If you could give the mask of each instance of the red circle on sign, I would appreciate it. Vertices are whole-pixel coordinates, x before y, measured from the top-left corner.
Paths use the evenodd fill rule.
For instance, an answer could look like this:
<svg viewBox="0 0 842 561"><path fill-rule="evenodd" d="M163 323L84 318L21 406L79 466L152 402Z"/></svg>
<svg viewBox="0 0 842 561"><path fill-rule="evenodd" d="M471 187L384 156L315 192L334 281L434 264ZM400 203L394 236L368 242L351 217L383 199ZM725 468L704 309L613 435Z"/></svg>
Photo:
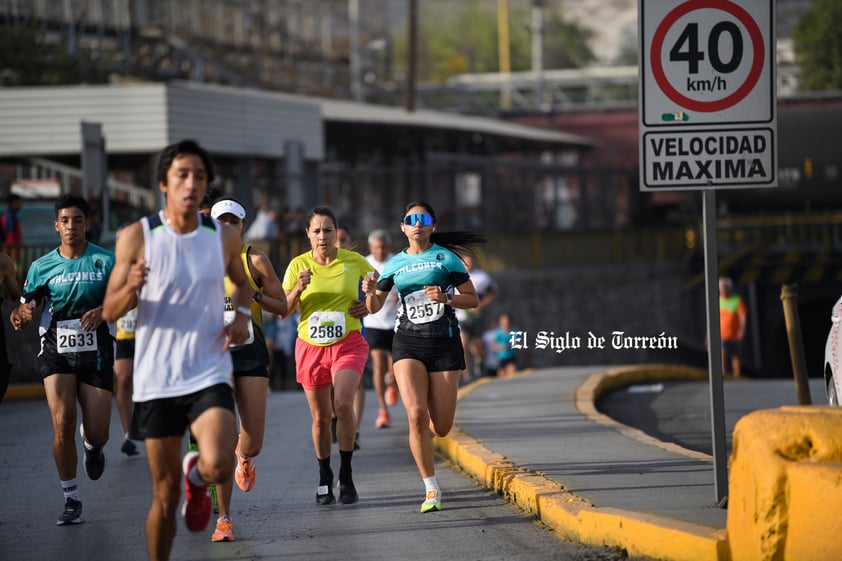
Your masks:
<svg viewBox="0 0 842 561"><path fill-rule="evenodd" d="M692 0L680 5L671 11L656 29L650 49L650 62L655 81L668 98L684 108L704 112L720 111L731 107L746 97L757 83L763 68L764 52L763 37L756 23L748 12L733 2L726 0ZM729 13L740 21L746 29L752 41L754 59L750 71L743 84L731 94L719 100L711 101L700 101L689 98L678 91L667 80L661 60L661 51L667 32L678 19L690 12L705 8L721 10Z"/></svg>

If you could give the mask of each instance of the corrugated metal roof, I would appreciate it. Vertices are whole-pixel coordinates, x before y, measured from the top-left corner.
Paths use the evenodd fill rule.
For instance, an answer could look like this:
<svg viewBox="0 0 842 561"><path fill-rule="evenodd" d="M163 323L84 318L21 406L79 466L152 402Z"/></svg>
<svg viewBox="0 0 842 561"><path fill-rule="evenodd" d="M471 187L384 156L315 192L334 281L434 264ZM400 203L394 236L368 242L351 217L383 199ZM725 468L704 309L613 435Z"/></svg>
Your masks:
<svg viewBox="0 0 842 561"><path fill-rule="evenodd" d="M81 150L81 138L80 125L82 121L101 123L109 152L154 152L166 145L167 119L164 84L149 84L128 86L79 86L0 88L0 131L0 156L18 155L31 156L78 154Z"/></svg>
<svg viewBox="0 0 842 561"><path fill-rule="evenodd" d="M307 159L322 159L324 152L323 130L319 104L303 97L294 99L254 90L176 82L167 84L101 85L14 88L0 88L0 156L44 156L80 153L81 147L80 122L102 123L108 153L155 153L166 145L184 138L195 138L212 152L230 155L277 157L282 156L285 140L298 140L304 143Z"/></svg>
<svg viewBox="0 0 842 561"><path fill-rule="evenodd" d="M453 130L468 131L541 143L545 143L557 146L592 147L598 143L593 139L577 135L493 119L426 110L408 111L402 108L371 105L338 100L321 100L323 120L328 121L359 122Z"/></svg>
<svg viewBox="0 0 842 561"><path fill-rule="evenodd" d="M280 157L287 140L303 141L306 159L323 159L325 147L323 122L364 123L472 132L560 147L592 148L597 142L586 137L492 119L425 110L407 111L402 108L379 106L243 88L177 81L169 83L0 88L0 156L47 156L79 153L81 149L80 122L102 123L108 153L155 153L166 145L184 138L195 138L213 153L237 156Z"/></svg>

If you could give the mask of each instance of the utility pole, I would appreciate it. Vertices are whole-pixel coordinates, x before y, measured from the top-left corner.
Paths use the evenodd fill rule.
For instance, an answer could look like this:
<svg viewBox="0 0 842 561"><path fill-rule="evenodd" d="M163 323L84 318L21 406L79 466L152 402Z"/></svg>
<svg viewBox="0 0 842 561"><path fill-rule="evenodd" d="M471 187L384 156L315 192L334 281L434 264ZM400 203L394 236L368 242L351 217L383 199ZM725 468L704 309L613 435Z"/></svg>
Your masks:
<svg viewBox="0 0 842 561"><path fill-rule="evenodd" d="M357 102L363 102L361 72L361 63L359 21L359 0L348 0L348 5L350 32L350 69L350 87L352 99Z"/></svg>
<svg viewBox="0 0 842 561"><path fill-rule="evenodd" d="M511 87L510 76L511 70L509 32L509 19L508 0L498 0L497 21L498 19L498 51L499 67L500 73L505 81L500 91L500 109L510 109L512 104L510 85Z"/></svg>
<svg viewBox="0 0 842 561"><path fill-rule="evenodd" d="M536 109L540 110L544 101L543 88L543 11L545 0L532 0L532 22L531 26L532 70L535 76L534 95L534 101Z"/></svg>
<svg viewBox="0 0 842 561"><path fill-rule="evenodd" d="M415 89L417 69L417 51L418 29L417 0L409 0L408 37L409 42L408 49L407 74L407 81L405 95L405 109L408 111L414 111L415 107Z"/></svg>

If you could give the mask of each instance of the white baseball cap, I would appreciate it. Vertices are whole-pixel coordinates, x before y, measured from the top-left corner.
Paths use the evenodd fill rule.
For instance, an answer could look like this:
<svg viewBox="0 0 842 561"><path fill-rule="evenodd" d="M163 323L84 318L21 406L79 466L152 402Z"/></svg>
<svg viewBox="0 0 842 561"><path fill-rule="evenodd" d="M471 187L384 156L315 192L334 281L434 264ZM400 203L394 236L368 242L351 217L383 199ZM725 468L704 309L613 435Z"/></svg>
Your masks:
<svg viewBox="0 0 842 561"><path fill-rule="evenodd" d="M211 209L211 217L215 219L224 214L231 214L242 220L244 220L246 216L246 210L239 202L229 199L223 199L214 204Z"/></svg>

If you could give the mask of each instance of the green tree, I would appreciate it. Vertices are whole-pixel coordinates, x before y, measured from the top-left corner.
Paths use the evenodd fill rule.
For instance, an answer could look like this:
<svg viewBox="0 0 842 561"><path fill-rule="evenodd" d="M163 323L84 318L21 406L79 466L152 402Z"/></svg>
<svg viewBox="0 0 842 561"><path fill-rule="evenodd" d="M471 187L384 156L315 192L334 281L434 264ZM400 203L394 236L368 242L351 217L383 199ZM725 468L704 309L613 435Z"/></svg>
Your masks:
<svg viewBox="0 0 842 561"><path fill-rule="evenodd" d="M437 2L428 2L421 5L418 41L418 81L423 82L443 82L453 74L499 72L498 27L496 2L468 0L448 4L447 9ZM546 8L545 13L544 38L544 68L559 68L580 67L592 62L595 58L587 43L593 33L576 24L564 20L559 9ZM510 5L509 23L510 63L512 71L522 71L531 69L531 37L529 8L522 5ZM395 67L398 72L406 72L407 34L401 31L395 38Z"/></svg>
<svg viewBox="0 0 842 561"><path fill-rule="evenodd" d="M561 9L555 10L547 10L544 19L544 33L543 42L544 66L549 69L580 68L588 65L595 61L595 56L589 45L589 41L593 38L594 32L576 23L565 20Z"/></svg>
<svg viewBox="0 0 842 561"><path fill-rule="evenodd" d="M801 84L804 89L813 91L842 89L842 3L838 0L812 0L808 9L799 18L793 29L794 48L797 61L801 68Z"/></svg>
<svg viewBox="0 0 842 561"><path fill-rule="evenodd" d="M42 33L33 26L19 26L0 27L0 86L27 86L73 84L78 83L100 83L106 81L107 76L89 61L70 54L63 46L45 41Z"/></svg>

